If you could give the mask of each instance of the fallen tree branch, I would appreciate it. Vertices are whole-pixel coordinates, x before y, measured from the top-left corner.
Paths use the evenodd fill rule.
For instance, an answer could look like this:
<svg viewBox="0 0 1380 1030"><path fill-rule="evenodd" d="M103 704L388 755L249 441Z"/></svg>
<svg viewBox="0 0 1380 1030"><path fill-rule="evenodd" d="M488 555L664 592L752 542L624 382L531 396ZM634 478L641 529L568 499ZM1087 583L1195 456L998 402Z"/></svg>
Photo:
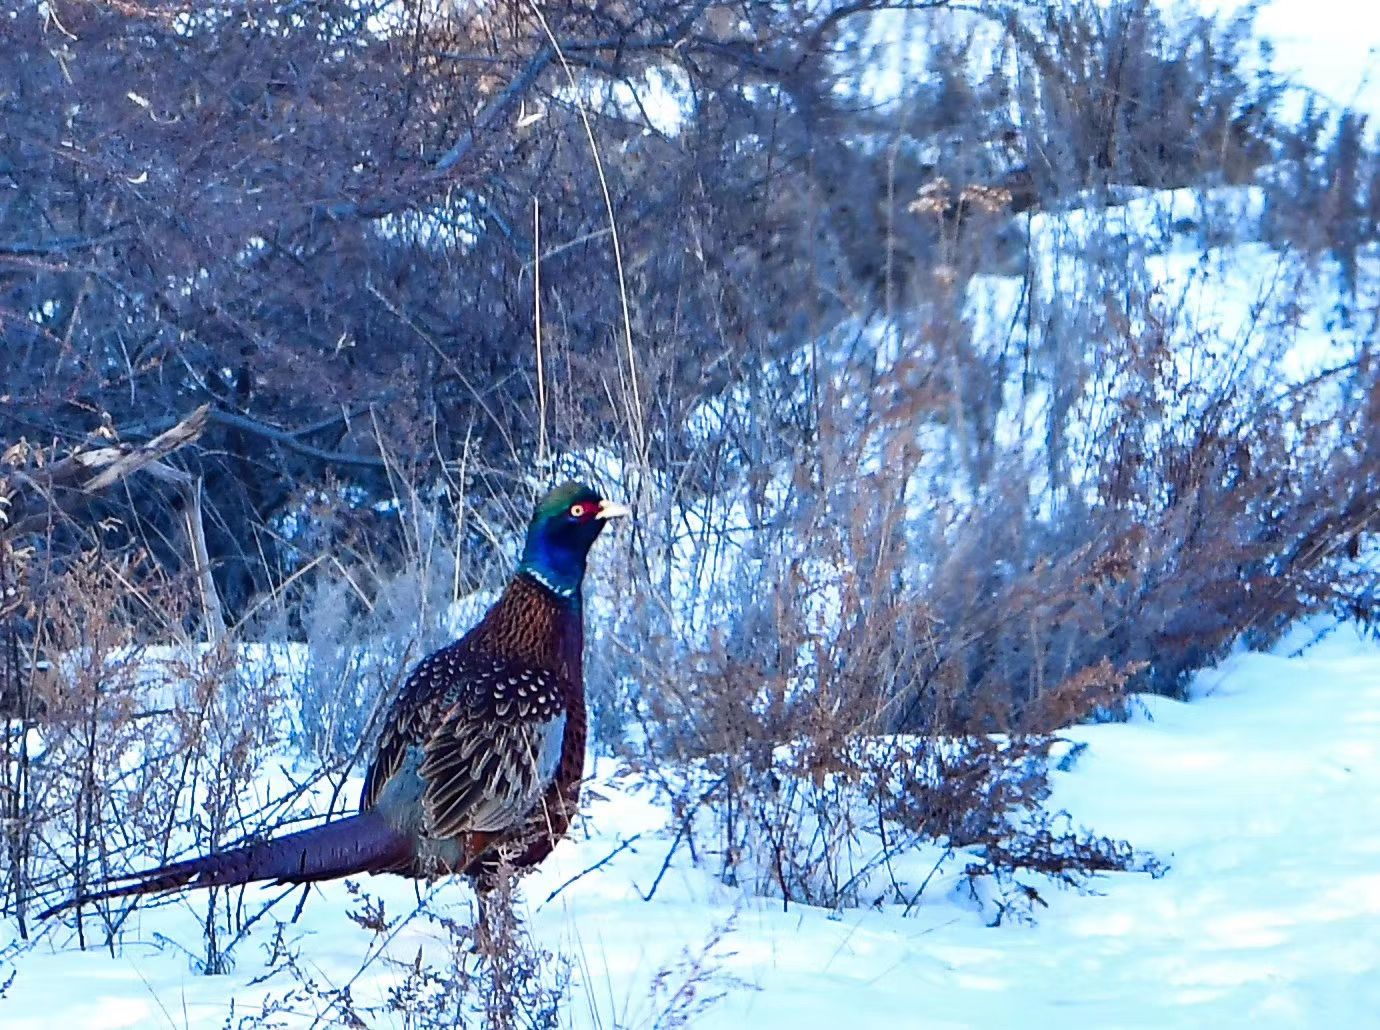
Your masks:
<svg viewBox="0 0 1380 1030"><path fill-rule="evenodd" d="M24 444L17 444L4 453L4 461L14 467L8 472L0 471L0 536L12 537L42 529L58 512L72 517L101 492L140 471L185 489L194 480L189 474L165 464L161 461L174 451L198 439L207 424L210 408L204 405L179 422L145 443L136 445L120 444L79 450L55 462L24 467L29 452Z"/></svg>

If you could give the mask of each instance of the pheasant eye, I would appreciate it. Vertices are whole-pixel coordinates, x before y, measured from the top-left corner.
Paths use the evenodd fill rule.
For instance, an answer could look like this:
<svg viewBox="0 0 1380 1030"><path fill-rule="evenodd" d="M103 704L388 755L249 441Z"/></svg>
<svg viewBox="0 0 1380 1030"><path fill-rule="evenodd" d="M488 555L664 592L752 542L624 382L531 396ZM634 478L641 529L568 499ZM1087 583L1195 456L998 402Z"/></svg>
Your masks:
<svg viewBox="0 0 1380 1030"><path fill-rule="evenodd" d="M586 509L585 505L577 503L571 507L569 512L572 517L579 518L583 516Z"/></svg>

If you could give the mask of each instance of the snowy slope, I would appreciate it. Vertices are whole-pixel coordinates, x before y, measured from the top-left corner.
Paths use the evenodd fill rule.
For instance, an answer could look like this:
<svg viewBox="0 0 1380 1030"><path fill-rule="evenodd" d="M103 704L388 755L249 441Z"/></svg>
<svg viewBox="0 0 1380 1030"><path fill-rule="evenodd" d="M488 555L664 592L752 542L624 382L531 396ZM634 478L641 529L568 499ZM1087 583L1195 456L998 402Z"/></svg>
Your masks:
<svg viewBox="0 0 1380 1030"><path fill-rule="evenodd" d="M830 912L747 897L694 866L682 848L651 902L642 900L669 851L668 816L603 764L588 811L587 838L565 842L545 868L522 883L522 908L537 943L571 960L574 980L564 1014L570 1026L649 1026L688 974L675 967L719 938L703 957L701 994L726 996L693 1019L694 1027L1042 1026L1375 1026L1380 1007L1380 647L1343 626L1299 655L1242 653L1198 677L1190 704L1146 696L1140 714L1128 723L1071 728L1063 736L1086 746L1057 781L1055 801L1098 832L1129 839L1171 866L1161 879L1126 872L1099 877L1091 894L1050 890L1034 925L1007 923L990 929L951 873L907 918L899 910ZM119 955L77 951L69 928L59 927L17 960L15 980L0 1007L0 1024L8 1028L74 1027L225 1026L293 987L281 974L259 985L272 930L261 923L236 953L237 967L226 977L197 976L186 953L200 950L202 910L179 904L137 914ZM353 903L342 884L316 891L287 937L323 986L349 983L359 1005L382 999L404 971L381 960L359 969L376 938L344 916ZM421 917L406 924L386 949L397 960L447 961L445 934ZM417 904L411 884L379 877L363 884L399 914ZM432 905L468 916L468 890L453 881L434 888ZM281 1026L312 1026L323 1006L300 998L290 1004ZM615 856L546 902L552 890L617 850ZM406 1025L395 1013L376 1025Z"/></svg>

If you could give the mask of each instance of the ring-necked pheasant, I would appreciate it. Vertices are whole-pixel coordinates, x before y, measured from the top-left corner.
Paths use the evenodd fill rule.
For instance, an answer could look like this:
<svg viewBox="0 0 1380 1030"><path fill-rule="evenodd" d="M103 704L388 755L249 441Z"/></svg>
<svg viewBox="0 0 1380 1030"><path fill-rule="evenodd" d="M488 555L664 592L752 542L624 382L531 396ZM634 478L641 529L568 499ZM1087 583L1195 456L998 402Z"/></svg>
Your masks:
<svg viewBox="0 0 1380 1030"><path fill-rule="evenodd" d="M360 873L392 872L421 878L457 872L485 880L504 862L521 869L542 861L565 832L578 803L587 727L582 666L583 628L581 591L588 551L610 518L630 513L583 484L567 483L551 491L539 504L529 526L520 565L499 599L469 633L421 661L411 672L390 711L366 776L359 814L304 831L120 877L47 910L42 917L94 900L258 881L305 883Z"/></svg>

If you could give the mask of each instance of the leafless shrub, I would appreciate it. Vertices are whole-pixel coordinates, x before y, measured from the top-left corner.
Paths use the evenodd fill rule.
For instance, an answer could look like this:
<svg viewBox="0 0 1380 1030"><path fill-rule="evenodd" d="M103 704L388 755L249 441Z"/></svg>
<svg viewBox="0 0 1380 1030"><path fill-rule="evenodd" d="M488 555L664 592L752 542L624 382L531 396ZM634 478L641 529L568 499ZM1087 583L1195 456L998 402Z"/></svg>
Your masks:
<svg viewBox="0 0 1380 1030"><path fill-rule="evenodd" d="M1268 237L1278 245L1294 246L1309 254L1329 257L1335 262L1340 305L1334 315L1343 326L1355 326L1374 335L1376 313L1368 308L1361 266L1365 251L1380 235L1380 154L1373 142L1367 142L1368 117L1353 111L1336 112L1311 97L1305 104L1298 126L1281 144L1277 161L1261 179L1266 201L1264 227Z"/></svg>
<svg viewBox="0 0 1380 1030"><path fill-rule="evenodd" d="M685 948L676 962L657 971L651 980L645 1002L649 1015L644 1019L619 1021L620 1025L644 1027L648 1030L677 1030L695 1025L695 1020L723 998L729 988L745 989L747 985L724 975L718 966L724 957L722 950L725 941L730 938L734 928L734 921L730 920L715 928L697 949Z"/></svg>
<svg viewBox="0 0 1380 1030"><path fill-rule="evenodd" d="M1246 183L1268 158L1273 129L1269 110L1280 88L1265 73L1248 71L1257 4L1249 4L1225 22L1184 8L1167 11L1160 5L1133 0L1109 4L1082 1L1044 7L1039 16L1026 18L1018 7L1011 7L1005 23L1018 50L1029 64L1024 82L1033 93L1026 107L1035 114L1036 129L1030 137L1029 166L1037 179L1060 191L1117 183L1156 187L1185 186L1211 180Z"/></svg>
<svg viewBox="0 0 1380 1030"><path fill-rule="evenodd" d="M1074 721L1117 717L1132 690L1178 693L1191 673L1223 656L1236 639L1265 643L1294 619L1316 611L1354 609L1346 555L1359 534L1373 531L1380 469L1368 438L1373 380L1364 359L1279 389L1290 340L1287 310L1258 311L1256 326L1232 340L1191 324L1146 274L1138 250L1160 242L1120 239L1092 213L1081 273L1048 289L1030 272L1023 306L1026 377L1016 385L1011 341L978 338L957 289L964 274L936 276L898 326L871 323L855 330L869 347L832 336L794 366L790 401L754 381L740 404L717 407L678 483L651 499L647 563L660 574L619 583L637 602L621 604L605 628L617 659L609 673L635 767L698 770L662 784L676 811L673 839L733 882L790 900L856 905L868 854L896 854L864 838L891 832L849 807L857 792L885 798L886 768L857 761L858 742L899 731L921 735L936 750L894 755L894 764L935 770L925 793L934 811L960 814L974 823L911 820L899 850L927 840L980 840L996 865L1015 860L1046 874L1130 863L1125 846L1020 828L1043 803L1042 736ZM1029 744L971 754L979 771L939 760L946 744L997 731ZM964 218L948 184L938 181L917 203L917 218Z"/></svg>
<svg viewBox="0 0 1380 1030"><path fill-rule="evenodd" d="M34 632L25 637L21 660L27 716L10 722L3 758L7 805L18 814L7 822L7 851L16 859L4 869L5 910L27 934L26 917L36 899L52 900L134 866L160 864L193 850L199 854L289 822L312 781L276 797L265 796L261 781L265 760L280 747L282 685L270 662L246 670L232 641L199 645L182 630L197 609L195 593L184 581L166 579L142 554L91 550L44 576L27 600ZM209 973L228 969L231 951L263 913L238 891L213 891L196 901L206 904L204 947L197 963ZM77 941L115 949L132 903L114 900L76 912ZM150 631L172 643L152 644Z"/></svg>

